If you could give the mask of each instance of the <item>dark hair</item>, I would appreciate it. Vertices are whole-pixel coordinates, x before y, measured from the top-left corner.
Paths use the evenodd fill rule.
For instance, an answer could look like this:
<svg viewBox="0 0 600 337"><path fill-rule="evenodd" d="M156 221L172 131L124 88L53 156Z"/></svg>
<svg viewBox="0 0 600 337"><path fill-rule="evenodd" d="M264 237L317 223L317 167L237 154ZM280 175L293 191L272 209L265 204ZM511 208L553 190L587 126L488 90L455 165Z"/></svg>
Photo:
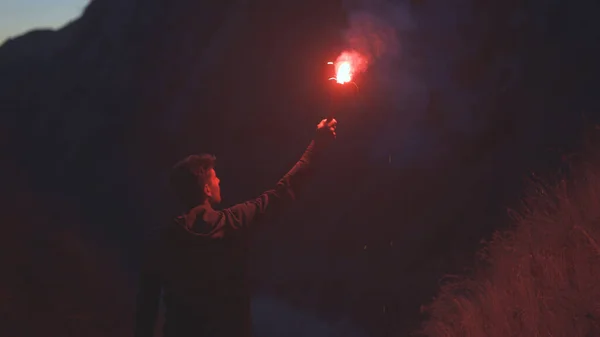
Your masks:
<svg viewBox="0 0 600 337"><path fill-rule="evenodd" d="M170 181L172 187L176 195L184 205L191 207L204 202L206 197L203 190L204 185L209 182L209 170L214 169L216 158L214 155L206 154L200 154L198 155L190 155L174 165L171 172Z"/></svg>

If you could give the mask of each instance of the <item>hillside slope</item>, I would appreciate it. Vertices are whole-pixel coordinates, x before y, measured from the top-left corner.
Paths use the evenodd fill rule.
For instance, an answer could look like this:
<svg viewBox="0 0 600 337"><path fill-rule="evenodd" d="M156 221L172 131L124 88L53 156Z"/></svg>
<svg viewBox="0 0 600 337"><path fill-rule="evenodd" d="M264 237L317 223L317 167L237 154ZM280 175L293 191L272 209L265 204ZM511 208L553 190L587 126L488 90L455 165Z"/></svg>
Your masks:
<svg viewBox="0 0 600 337"><path fill-rule="evenodd" d="M512 229L497 233L481 252L481 264L473 277L448 278L435 299L425 310L431 316L423 327L423 334L432 337L560 336L583 337L600 335L600 209L600 163L598 154L591 152L571 164L571 170L549 181L532 181L519 211L511 212L514 223Z"/></svg>

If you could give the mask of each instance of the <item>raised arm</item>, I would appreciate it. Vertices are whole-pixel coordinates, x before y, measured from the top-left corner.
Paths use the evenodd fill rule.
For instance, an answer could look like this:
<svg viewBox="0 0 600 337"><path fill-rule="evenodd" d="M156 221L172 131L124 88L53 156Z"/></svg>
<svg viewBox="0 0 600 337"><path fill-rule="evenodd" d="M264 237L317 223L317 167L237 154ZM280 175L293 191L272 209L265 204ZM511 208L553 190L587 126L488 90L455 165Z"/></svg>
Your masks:
<svg viewBox="0 0 600 337"><path fill-rule="evenodd" d="M336 136L337 121L335 119L330 121L323 120L318 124L315 136L297 163L279 180L274 188L265 192L256 198L233 206L222 211L222 215L219 219L224 230L236 230L248 227L259 220L268 213L278 208L287 200L295 200L298 192L308 177L309 178L327 146Z"/></svg>
<svg viewBox="0 0 600 337"><path fill-rule="evenodd" d="M181 224L191 234L195 236L213 238L219 238L252 226L264 216L280 208L288 200L295 200L298 191L305 181L309 177L327 145L337 136L335 132L337 124L335 120L328 121L322 120L317 126L316 134L298 162L278 181L274 188L263 193L256 198L220 211L216 211L209 207L201 205L193 209L185 216L180 217L175 221Z"/></svg>

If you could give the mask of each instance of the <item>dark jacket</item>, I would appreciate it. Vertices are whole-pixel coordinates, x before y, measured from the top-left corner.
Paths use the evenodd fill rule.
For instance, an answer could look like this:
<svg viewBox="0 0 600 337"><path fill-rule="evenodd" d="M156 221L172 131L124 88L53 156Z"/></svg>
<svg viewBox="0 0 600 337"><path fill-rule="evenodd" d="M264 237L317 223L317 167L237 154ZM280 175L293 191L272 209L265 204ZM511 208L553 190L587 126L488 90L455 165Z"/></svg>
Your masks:
<svg viewBox="0 0 600 337"><path fill-rule="evenodd" d="M267 191L256 198L223 210L215 210L208 205L199 205L183 215L176 218L173 224L165 229L147 248L141 272L137 305L135 337L152 337L157 319L161 290L165 307L164 337L247 337L251 335L250 293L245 274L247 243L247 232L260 220L273 211L281 208L286 200L293 200L304 179L309 176L320 148L313 140L295 166L276 184L275 188Z"/></svg>

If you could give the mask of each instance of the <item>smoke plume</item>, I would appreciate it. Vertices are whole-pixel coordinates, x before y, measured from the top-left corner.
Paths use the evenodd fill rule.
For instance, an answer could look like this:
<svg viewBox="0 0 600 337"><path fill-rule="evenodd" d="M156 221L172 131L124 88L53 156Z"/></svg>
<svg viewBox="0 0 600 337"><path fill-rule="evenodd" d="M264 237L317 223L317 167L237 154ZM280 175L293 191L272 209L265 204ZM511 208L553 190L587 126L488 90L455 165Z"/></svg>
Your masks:
<svg viewBox="0 0 600 337"><path fill-rule="evenodd" d="M349 49L359 53L366 59L366 65L360 69L362 71L366 70L366 66L374 63L383 58L397 58L400 54L400 49L399 32L403 29L410 27L409 14L406 7L395 4L388 1L348 1L344 4L348 12L348 28L344 33L345 40Z"/></svg>

